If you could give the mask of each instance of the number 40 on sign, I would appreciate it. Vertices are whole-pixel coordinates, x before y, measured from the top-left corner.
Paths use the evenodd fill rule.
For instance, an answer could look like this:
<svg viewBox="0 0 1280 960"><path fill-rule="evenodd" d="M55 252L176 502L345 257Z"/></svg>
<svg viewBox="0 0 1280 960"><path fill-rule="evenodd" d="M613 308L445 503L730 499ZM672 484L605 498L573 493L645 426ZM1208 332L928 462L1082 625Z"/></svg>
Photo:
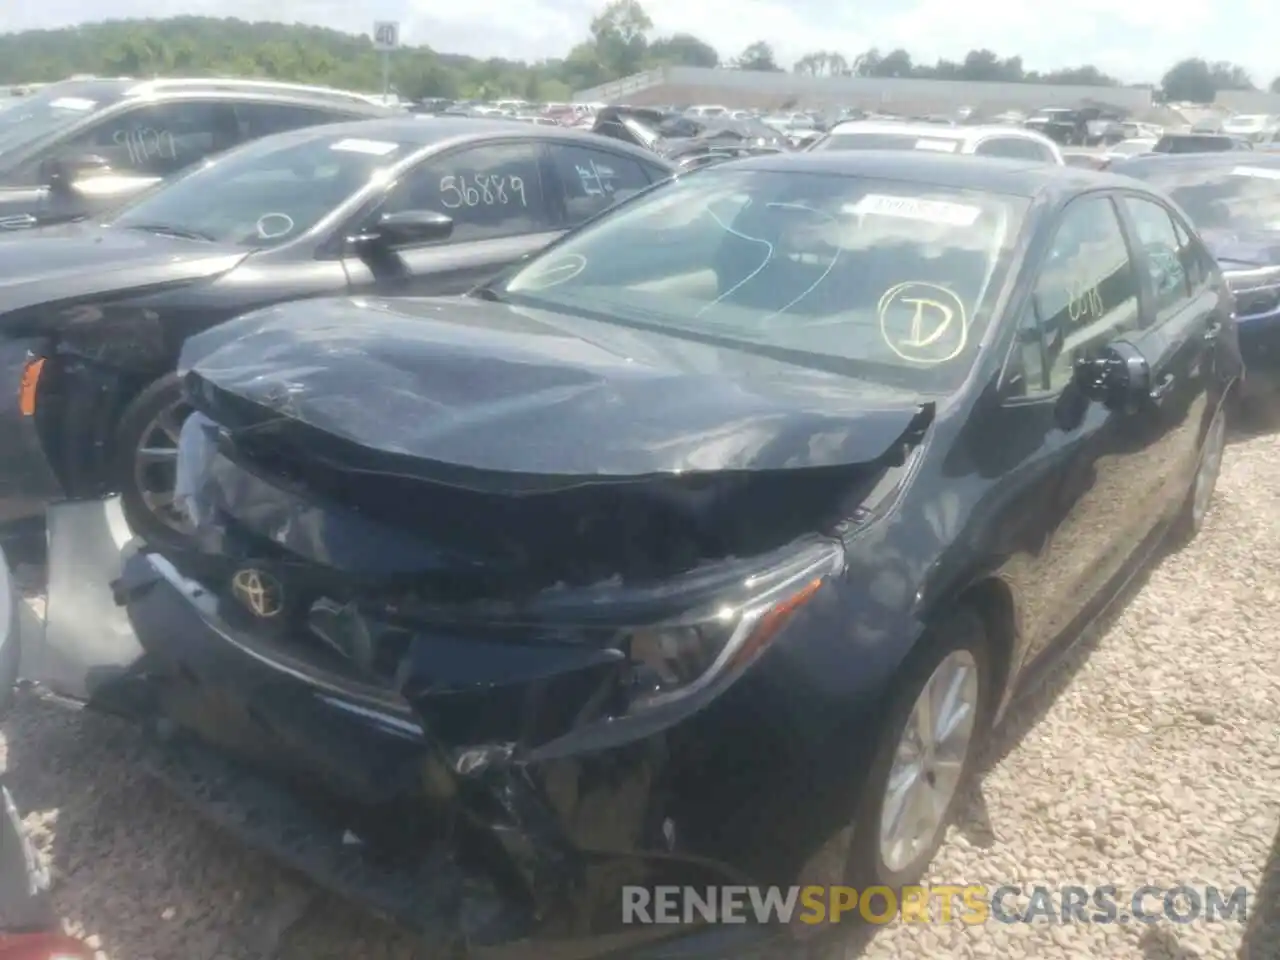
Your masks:
<svg viewBox="0 0 1280 960"><path fill-rule="evenodd" d="M374 22L373 37L375 50L383 52L392 51L399 47L399 27L398 22L384 21Z"/></svg>

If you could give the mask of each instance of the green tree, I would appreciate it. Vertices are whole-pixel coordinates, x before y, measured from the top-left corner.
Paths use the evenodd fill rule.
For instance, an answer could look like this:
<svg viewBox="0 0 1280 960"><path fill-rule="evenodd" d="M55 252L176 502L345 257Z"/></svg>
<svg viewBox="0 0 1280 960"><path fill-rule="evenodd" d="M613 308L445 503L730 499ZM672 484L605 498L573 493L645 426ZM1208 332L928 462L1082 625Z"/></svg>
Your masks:
<svg viewBox="0 0 1280 960"><path fill-rule="evenodd" d="M653 28L652 22L638 0L613 0L591 21L590 28L597 60L604 70L618 76L625 76L638 71L641 67L648 49L647 32Z"/></svg>
<svg viewBox="0 0 1280 960"><path fill-rule="evenodd" d="M805 55L798 59L793 67L795 73L813 76L838 76L847 74L849 70L849 65L844 56L835 51L817 51Z"/></svg>
<svg viewBox="0 0 1280 960"><path fill-rule="evenodd" d="M78 74L149 76L256 76L375 92L382 87L381 57L373 49L370 38L313 26L191 16L163 19L117 20L64 29L0 34L0 83L13 84L59 80ZM720 59L715 49L699 38L683 33L649 41L653 25L639 0L611 0L590 21L590 37L559 58L538 63L468 57L411 45L393 54L392 80L403 97L512 97L564 101L575 92L615 80L651 65L718 66ZM849 73L869 77L904 77L1100 86L1119 84L1092 64L1040 73L1026 69L1020 57L1002 57L992 50L972 50L959 60L939 60L931 65L916 63L905 48L884 53L874 48L852 57L833 51L815 51L799 59L795 71L819 77ZM1174 65L1162 80L1160 93L1174 100L1210 101L1218 90L1254 88L1248 73L1235 64L1193 58ZM762 40L746 48L733 64L739 69L779 71L772 46Z"/></svg>
<svg viewBox="0 0 1280 960"><path fill-rule="evenodd" d="M781 68L777 64L772 46L764 41L757 41L747 47L735 61L734 66L740 70L780 72Z"/></svg>
<svg viewBox="0 0 1280 960"><path fill-rule="evenodd" d="M1202 58L1191 58L1176 63L1162 78L1161 87L1166 99L1173 101L1185 101L1197 103L1211 103L1216 95L1213 73L1208 63Z"/></svg>
<svg viewBox="0 0 1280 960"><path fill-rule="evenodd" d="M656 64L709 68L719 67L720 59L716 49L698 38L686 33L678 33L668 37L660 38L649 44L649 59Z"/></svg>

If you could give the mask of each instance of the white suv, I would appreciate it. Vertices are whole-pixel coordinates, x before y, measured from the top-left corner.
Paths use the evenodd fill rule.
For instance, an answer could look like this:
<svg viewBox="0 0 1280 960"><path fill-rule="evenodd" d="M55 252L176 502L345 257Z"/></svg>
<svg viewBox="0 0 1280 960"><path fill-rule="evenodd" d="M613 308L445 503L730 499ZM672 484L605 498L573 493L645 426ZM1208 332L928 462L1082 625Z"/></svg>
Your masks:
<svg viewBox="0 0 1280 960"><path fill-rule="evenodd" d="M838 124L809 150L917 150L1037 161L1064 166L1065 161L1057 143L1038 133L1021 127L985 125L962 126L894 121L849 121Z"/></svg>

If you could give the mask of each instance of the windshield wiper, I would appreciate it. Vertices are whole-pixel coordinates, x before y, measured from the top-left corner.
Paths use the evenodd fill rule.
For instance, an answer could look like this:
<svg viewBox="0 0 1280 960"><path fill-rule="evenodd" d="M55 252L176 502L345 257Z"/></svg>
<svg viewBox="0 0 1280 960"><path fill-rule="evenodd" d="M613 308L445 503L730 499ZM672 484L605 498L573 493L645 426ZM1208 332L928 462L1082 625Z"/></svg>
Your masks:
<svg viewBox="0 0 1280 960"><path fill-rule="evenodd" d="M126 229L144 231L175 238L208 242L216 242L217 238L209 234L182 228L167 224L129 224Z"/></svg>

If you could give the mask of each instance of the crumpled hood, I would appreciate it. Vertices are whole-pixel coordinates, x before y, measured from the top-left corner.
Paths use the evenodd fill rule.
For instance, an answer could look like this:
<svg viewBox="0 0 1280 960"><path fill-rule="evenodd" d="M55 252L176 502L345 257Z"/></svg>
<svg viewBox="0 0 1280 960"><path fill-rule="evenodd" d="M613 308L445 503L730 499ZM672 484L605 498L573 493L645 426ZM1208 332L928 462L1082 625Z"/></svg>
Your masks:
<svg viewBox="0 0 1280 960"><path fill-rule="evenodd" d="M134 288L196 280L221 274L240 263L250 251L204 242L179 239L138 230L120 229L84 223L72 224L0 234L0 315L47 303L71 300Z"/></svg>
<svg viewBox="0 0 1280 960"><path fill-rule="evenodd" d="M1280 266L1280 231L1253 229L1229 230L1203 230L1201 234L1209 250L1225 269L1245 267L1253 268L1271 266Z"/></svg>
<svg viewBox="0 0 1280 960"><path fill-rule="evenodd" d="M934 409L909 393L724 347L641 330L467 298L389 301L317 300L269 307L189 339L179 362L198 405L209 407L210 397L240 398L229 406L253 411L236 423L222 402L213 418L233 428L272 419L276 430L300 423L379 453L454 467L448 481L466 487L478 474L523 475L528 483L617 479L707 472L784 470L861 464L881 457L909 432L927 426Z"/></svg>

